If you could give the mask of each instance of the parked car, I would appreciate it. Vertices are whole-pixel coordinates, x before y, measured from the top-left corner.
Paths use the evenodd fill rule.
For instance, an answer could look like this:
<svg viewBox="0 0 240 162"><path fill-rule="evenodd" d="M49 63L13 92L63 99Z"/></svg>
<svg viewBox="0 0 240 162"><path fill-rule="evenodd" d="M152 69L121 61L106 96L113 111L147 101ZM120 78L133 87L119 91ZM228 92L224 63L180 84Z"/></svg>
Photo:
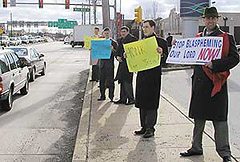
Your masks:
<svg viewBox="0 0 240 162"><path fill-rule="evenodd" d="M237 50L240 55L240 45L235 45L237 46Z"/></svg>
<svg viewBox="0 0 240 162"><path fill-rule="evenodd" d="M39 54L35 48L31 47L22 47L18 46L20 47L9 47L5 49L10 49L14 51L20 58L25 58L27 60L28 66L30 73L30 81L34 81L36 77L37 74L45 75L46 73L46 61L44 60L44 56L43 54Z"/></svg>
<svg viewBox="0 0 240 162"><path fill-rule="evenodd" d="M17 37L10 37L10 41L9 45L13 45L14 46L18 45L18 42Z"/></svg>
<svg viewBox="0 0 240 162"><path fill-rule="evenodd" d="M29 41L27 37L26 36L22 36L20 37L23 44L29 44Z"/></svg>
<svg viewBox="0 0 240 162"><path fill-rule="evenodd" d="M10 42L9 37L7 36L0 36L0 45L5 47L9 46Z"/></svg>
<svg viewBox="0 0 240 162"><path fill-rule="evenodd" d="M23 59L19 58L12 50L0 50L0 101L2 108L6 110L10 110L12 109L13 101L13 95L17 93L19 90L22 95L26 95L28 93L29 89L29 71L26 64L24 63Z"/></svg>
<svg viewBox="0 0 240 162"><path fill-rule="evenodd" d="M70 40L69 36L66 36L64 39L64 44L70 44Z"/></svg>

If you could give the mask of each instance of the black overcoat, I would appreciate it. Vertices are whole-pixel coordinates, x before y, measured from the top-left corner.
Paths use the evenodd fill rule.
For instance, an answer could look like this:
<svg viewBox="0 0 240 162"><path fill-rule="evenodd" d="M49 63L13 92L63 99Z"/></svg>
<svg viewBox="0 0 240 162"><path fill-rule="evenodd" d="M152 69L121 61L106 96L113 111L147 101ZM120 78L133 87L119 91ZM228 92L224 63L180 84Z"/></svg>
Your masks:
<svg viewBox="0 0 240 162"><path fill-rule="evenodd" d="M119 66L118 67L116 76L115 80L117 80L121 83L122 81L126 81L127 82L132 83L133 75L133 73L129 71L126 60L123 55L125 51L124 50L123 44L131 43L132 42L137 41L137 37L136 39L133 35L129 34L124 38L122 38L118 40L118 47L116 52L116 56L118 56L122 58L122 62L119 62Z"/></svg>
<svg viewBox="0 0 240 162"><path fill-rule="evenodd" d="M135 106L138 108L149 110L158 109L159 105L160 96L161 82L161 67L162 61L160 65L154 68L138 72L137 74L136 85L136 99ZM167 41L163 39L158 37L157 38L155 34L148 37L150 37L155 36L159 47L163 48L163 53L166 54L168 53Z"/></svg>
<svg viewBox="0 0 240 162"><path fill-rule="evenodd" d="M192 78L192 94L190 103L189 116L190 117L194 119L212 120L219 121L225 121L227 120L228 110L228 97L227 82L222 86L221 91L212 97L211 96L213 85L212 81L210 80L204 72L202 68L202 66L195 66L194 68L194 72ZM229 38L229 52L227 57L212 61L213 66L212 71L215 72L221 72L229 70L238 64L239 60L239 56L237 52L237 50L234 39L232 35L228 34ZM217 36L223 33L217 26L216 29L212 34L208 35L210 36Z"/></svg>
<svg viewBox="0 0 240 162"><path fill-rule="evenodd" d="M113 80L114 78L114 57L116 52L117 46L118 46L116 41L112 39L111 40L111 44L113 48L111 54L110 59L101 59L99 60L100 72L100 78L101 76L102 75L103 75L108 78ZM105 74L102 74L103 73Z"/></svg>

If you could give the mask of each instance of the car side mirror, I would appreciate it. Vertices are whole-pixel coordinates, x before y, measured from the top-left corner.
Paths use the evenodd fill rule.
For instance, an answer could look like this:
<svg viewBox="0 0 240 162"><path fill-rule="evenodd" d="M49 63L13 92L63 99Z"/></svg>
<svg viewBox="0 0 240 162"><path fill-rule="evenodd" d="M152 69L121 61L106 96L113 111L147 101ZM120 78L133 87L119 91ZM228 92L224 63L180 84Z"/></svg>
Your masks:
<svg viewBox="0 0 240 162"><path fill-rule="evenodd" d="M40 58L44 57L44 54L40 54L39 58L40 56Z"/></svg>
<svg viewBox="0 0 240 162"><path fill-rule="evenodd" d="M24 57L18 59L20 59L20 67L22 68L26 66L30 66L30 63L25 59L27 58L22 58Z"/></svg>

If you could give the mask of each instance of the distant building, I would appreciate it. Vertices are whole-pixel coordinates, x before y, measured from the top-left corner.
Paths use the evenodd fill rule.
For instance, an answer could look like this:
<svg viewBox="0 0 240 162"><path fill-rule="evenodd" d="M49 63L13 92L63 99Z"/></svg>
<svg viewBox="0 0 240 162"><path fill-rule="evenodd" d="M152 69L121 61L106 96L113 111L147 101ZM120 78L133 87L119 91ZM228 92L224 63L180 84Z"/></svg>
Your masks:
<svg viewBox="0 0 240 162"><path fill-rule="evenodd" d="M167 33L171 33L173 35L181 35L183 31L182 22L182 20L179 13L177 13L175 8L171 10L168 18L162 19L156 19L157 25L158 23L157 33L161 33L163 37L165 37L166 39ZM220 12L221 17L219 19L219 24L221 29L234 35L237 44L240 44L240 13L226 13ZM197 30L202 31L204 26L204 25L200 16L199 19L199 29Z"/></svg>

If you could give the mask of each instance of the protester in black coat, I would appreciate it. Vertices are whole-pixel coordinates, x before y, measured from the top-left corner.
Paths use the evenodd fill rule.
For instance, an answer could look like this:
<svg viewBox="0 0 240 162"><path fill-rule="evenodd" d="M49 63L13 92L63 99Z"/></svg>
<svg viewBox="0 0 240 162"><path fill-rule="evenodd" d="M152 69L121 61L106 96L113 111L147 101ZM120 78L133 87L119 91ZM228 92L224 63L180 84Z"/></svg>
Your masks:
<svg viewBox="0 0 240 162"><path fill-rule="evenodd" d="M106 99L105 94L106 88L110 89L109 90L109 98L113 103L114 91L114 87L115 89L114 82L114 58L117 47L117 42L109 37L111 36L110 35L111 31L107 26L103 31L103 37L111 40L112 50L111 54L110 59L101 59L99 60L100 72L100 91L101 95L98 101L101 101Z"/></svg>
<svg viewBox="0 0 240 162"><path fill-rule="evenodd" d="M194 66L194 72L192 78L192 94L189 113L189 116L194 119L194 126L192 146L190 149L185 152L180 153L181 156L203 155L202 141L202 137L206 120L209 120L213 122L215 132L214 137L215 139L216 149L219 155L223 160L223 162L231 162L231 152L229 143L228 126L227 122L228 108L228 98L227 83L227 79L230 73L230 69L237 65L239 62L239 57L233 36L220 30L218 24L218 13L216 7L211 7L204 10L203 20L206 26L204 30L199 36L206 36L210 37L214 36L223 37L223 42L222 55L221 59L212 60L204 66Z"/></svg>
<svg viewBox="0 0 240 162"><path fill-rule="evenodd" d="M115 80L119 80L118 81L120 84L120 99L117 101L113 103L118 104L124 104L129 105L134 104L133 86L132 85L133 77L133 73L129 71L126 60L124 56L124 52L123 44L125 44L136 41L137 40L133 35L129 34L129 28L125 26L124 25L121 29L121 37L118 41L118 46L116 54L117 59L119 62L119 64L116 77Z"/></svg>
<svg viewBox="0 0 240 162"><path fill-rule="evenodd" d="M141 130L135 132L136 135L143 135L144 138L148 138L154 136L154 131L155 131L154 127L156 123L157 119L157 110L159 107L160 94L161 84L161 63L160 65L151 69L146 70L138 72L137 74L136 87L136 100L135 106L138 108L140 112ZM154 21L152 20L146 20L143 24L143 29L145 37L146 38L152 37L156 37L157 42L158 44L158 48L156 49L161 56L168 53L167 41L161 38L157 37L154 31L156 25Z"/></svg>

